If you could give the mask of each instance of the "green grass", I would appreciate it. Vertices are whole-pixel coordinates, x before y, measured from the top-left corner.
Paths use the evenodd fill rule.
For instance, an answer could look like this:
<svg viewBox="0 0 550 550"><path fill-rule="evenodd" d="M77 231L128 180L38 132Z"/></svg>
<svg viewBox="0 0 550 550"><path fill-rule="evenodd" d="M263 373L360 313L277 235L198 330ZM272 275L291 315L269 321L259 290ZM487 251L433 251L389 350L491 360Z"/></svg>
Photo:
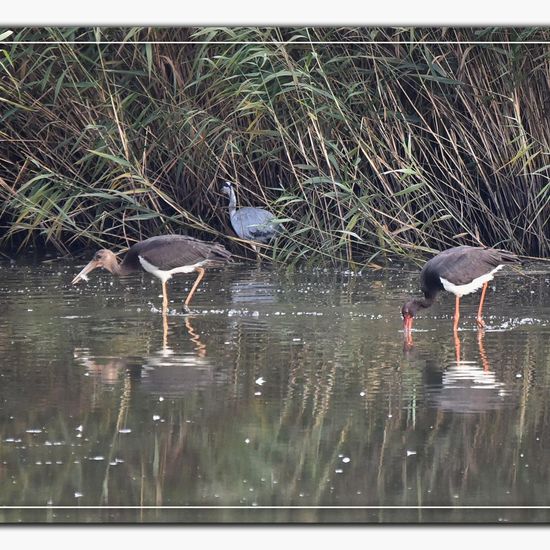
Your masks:
<svg viewBox="0 0 550 550"><path fill-rule="evenodd" d="M293 28L234 28L120 29L38 28L14 29L10 37L0 33L0 115L0 245L4 250L51 246L66 254L88 246L107 246L118 249L155 234L173 232L220 240L237 252L244 251L229 227L226 200L217 190L224 179L236 182L240 204L269 208L284 222L285 234L267 254L279 262L366 264L386 256L414 255L458 244L480 244L503 247L525 256L549 256L550 119L547 115L550 45L515 43L511 40L550 40L549 29ZM93 42L100 39L118 44L71 44L73 40ZM189 41L185 44L153 44L145 42Z"/></svg>

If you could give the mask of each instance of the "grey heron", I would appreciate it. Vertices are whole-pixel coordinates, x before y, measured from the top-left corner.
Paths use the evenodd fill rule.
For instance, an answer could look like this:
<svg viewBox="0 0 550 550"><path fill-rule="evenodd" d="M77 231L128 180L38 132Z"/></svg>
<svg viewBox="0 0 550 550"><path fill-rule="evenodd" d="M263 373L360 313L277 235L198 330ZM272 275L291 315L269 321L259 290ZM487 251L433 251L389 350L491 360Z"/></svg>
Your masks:
<svg viewBox="0 0 550 550"><path fill-rule="evenodd" d="M231 224L235 232L239 238L250 241L250 245L258 255L258 246L254 243L268 244L280 231L279 223L276 223L276 216L270 212L264 209L255 207L245 207L237 209L236 204L236 196L232 182L225 181L222 185L221 192L229 196L229 212Z"/></svg>

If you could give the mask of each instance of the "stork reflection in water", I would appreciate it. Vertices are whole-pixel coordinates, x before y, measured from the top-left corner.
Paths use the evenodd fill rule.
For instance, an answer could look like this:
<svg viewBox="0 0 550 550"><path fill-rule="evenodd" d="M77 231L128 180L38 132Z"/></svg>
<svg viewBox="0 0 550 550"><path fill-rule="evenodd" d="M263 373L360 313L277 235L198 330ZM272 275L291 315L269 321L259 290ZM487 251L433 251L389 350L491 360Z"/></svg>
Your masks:
<svg viewBox="0 0 550 550"><path fill-rule="evenodd" d="M452 341L443 354L426 355L425 351L416 355L413 347L405 346L406 361L422 372L423 386L423 394L425 402L439 411L446 411L462 413L473 413L497 409L512 404L517 396L513 388L499 377L500 370L492 370L485 344L486 332L480 329L475 336L475 344L472 332L461 333L453 331ZM489 333L494 339L498 333ZM493 340L493 353L495 349Z"/></svg>
<svg viewBox="0 0 550 550"><path fill-rule="evenodd" d="M489 371L489 363L484 344L485 331L480 329L477 333L477 341L480 358L484 371ZM461 348L461 342L458 330L453 330L453 341L455 354L456 364L459 365L462 359ZM412 333L411 331L405 331L404 336L403 350L406 354L414 349L414 345Z"/></svg>
<svg viewBox="0 0 550 550"><path fill-rule="evenodd" d="M166 394L173 394L187 391L199 385L210 383L213 378L212 367L207 357L207 348L193 324L191 316L186 316L183 324L188 335L194 351L176 351L175 342L170 346L168 340L170 336L173 340L178 336L170 333L167 321L167 316L163 316L163 334L162 347L155 352L142 356L134 354L113 356L109 355L94 355L90 349L75 348L73 353L76 360L86 368L87 372L100 380L104 384L110 385L119 383L123 374L125 380L139 380L150 390L157 394L164 387Z"/></svg>

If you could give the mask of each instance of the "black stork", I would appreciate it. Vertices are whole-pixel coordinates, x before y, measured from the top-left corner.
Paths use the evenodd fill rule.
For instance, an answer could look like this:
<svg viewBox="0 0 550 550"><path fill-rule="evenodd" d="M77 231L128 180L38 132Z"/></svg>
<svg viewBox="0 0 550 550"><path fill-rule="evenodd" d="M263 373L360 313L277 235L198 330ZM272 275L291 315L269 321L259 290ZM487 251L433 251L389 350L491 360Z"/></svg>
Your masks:
<svg viewBox="0 0 550 550"><path fill-rule="evenodd" d="M459 307L461 297L482 289L480 302L476 320L480 329L485 326L482 316L482 310L488 283L505 264L521 262L517 256L507 251L490 248L466 246L459 246L441 252L425 264L420 275L421 288L424 298L410 300L402 306L402 314L405 332L410 332L415 314L421 309L430 307L434 302L438 292L445 290L452 293L456 296L454 321L454 330L457 331L460 314Z"/></svg>
<svg viewBox="0 0 550 550"><path fill-rule="evenodd" d="M102 249L96 252L93 258L72 281L72 285L82 280L87 280L87 274L97 268L103 268L118 276L124 276L142 269L154 275L162 281L163 301L163 313L167 313L168 299L166 285L167 281L175 274L197 272L199 273L184 303L186 308L205 273L205 268L218 266L229 261L231 255L221 244L205 242L188 236L176 235L164 235L150 238L132 245L120 263L116 255L108 249Z"/></svg>

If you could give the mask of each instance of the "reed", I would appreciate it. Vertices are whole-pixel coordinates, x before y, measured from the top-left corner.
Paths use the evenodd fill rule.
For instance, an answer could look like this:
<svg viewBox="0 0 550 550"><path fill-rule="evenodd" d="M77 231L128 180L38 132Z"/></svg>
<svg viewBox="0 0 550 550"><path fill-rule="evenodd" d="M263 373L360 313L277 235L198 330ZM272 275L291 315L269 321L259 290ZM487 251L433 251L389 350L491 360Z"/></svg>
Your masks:
<svg viewBox="0 0 550 550"><path fill-rule="evenodd" d="M268 253L275 261L363 265L390 256L415 255L459 244L482 244L503 247L520 254L545 258L549 253L550 120L546 113L550 67L549 45L531 42L550 39L549 29L295 28L154 28L43 28L15 29L11 36L0 35L0 117L0 248L51 247L68 254L90 245L125 247L136 241L163 232L187 233L207 239L232 239L225 197L217 191L222 180L235 180L241 204L269 208L284 222L285 234ZM243 248L237 240L225 244L240 252Z"/></svg>

